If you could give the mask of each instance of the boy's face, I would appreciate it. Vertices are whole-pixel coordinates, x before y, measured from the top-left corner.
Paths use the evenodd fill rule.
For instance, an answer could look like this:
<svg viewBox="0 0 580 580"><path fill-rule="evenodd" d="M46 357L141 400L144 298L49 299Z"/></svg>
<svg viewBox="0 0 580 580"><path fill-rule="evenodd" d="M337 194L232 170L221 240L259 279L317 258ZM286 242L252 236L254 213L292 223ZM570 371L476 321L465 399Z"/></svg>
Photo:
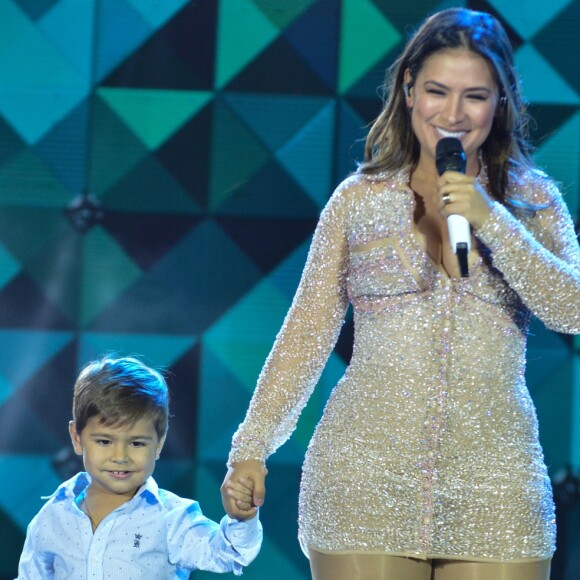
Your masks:
<svg viewBox="0 0 580 580"><path fill-rule="evenodd" d="M77 433L73 422L68 423L73 446L77 454L82 455L85 468L91 477L91 491L110 495L131 497L153 472L165 440L165 436L160 440L156 432L153 419L149 417L141 418L132 425L103 426L98 415L90 418L81 433Z"/></svg>

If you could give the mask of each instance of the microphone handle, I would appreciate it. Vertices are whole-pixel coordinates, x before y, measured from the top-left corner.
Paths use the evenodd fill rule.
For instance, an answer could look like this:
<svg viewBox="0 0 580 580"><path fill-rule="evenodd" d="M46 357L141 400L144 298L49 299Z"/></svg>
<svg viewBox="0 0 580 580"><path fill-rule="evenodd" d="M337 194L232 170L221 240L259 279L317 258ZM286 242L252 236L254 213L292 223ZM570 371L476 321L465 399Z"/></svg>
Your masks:
<svg viewBox="0 0 580 580"><path fill-rule="evenodd" d="M456 253L457 246L459 243L463 243L467 245L468 251L471 249L471 237L470 224L466 218L457 214L452 214L447 217L447 222L449 234L451 248L454 253Z"/></svg>
<svg viewBox="0 0 580 580"><path fill-rule="evenodd" d="M458 260L462 277L468 277L468 254L471 248L471 235L470 224L466 218L457 214L452 214L447 217L447 223L449 234L451 248L454 253L458 256Z"/></svg>

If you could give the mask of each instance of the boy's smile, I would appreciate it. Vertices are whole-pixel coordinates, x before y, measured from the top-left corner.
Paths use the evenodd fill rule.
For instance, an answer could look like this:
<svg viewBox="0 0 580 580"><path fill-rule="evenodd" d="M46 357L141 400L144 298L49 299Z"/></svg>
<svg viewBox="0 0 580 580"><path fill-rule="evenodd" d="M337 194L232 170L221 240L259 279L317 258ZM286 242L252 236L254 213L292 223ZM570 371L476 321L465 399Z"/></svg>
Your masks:
<svg viewBox="0 0 580 580"><path fill-rule="evenodd" d="M100 494L108 496L117 503L121 499L129 500L153 472L162 447L165 437L160 440L155 429L154 422L150 417L143 417L133 424L104 426L99 415L89 419L81 433L77 433L72 421L69 426L72 443L77 454L82 455L85 468L91 478L89 495Z"/></svg>

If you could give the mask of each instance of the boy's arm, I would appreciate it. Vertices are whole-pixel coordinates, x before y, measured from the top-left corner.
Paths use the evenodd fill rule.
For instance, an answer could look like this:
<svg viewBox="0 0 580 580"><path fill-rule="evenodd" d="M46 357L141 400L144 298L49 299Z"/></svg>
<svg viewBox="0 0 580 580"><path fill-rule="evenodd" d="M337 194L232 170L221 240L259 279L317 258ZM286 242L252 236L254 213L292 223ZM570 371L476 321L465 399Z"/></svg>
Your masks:
<svg viewBox="0 0 580 580"><path fill-rule="evenodd" d="M232 572L236 575L240 575L244 567L253 561L260 550L262 539L262 527L257 515L246 521L235 520L226 515L219 524L203 516L198 503L193 501L187 509L173 510L167 514L169 558L173 564L192 571L201 570L216 572Z"/></svg>
<svg viewBox="0 0 580 580"><path fill-rule="evenodd" d="M25 541L19 563L17 580L32 580L41 578L48 580L54 577L54 571L51 563L47 562L42 552L35 547L34 542L35 534L33 521L28 527Z"/></svg>

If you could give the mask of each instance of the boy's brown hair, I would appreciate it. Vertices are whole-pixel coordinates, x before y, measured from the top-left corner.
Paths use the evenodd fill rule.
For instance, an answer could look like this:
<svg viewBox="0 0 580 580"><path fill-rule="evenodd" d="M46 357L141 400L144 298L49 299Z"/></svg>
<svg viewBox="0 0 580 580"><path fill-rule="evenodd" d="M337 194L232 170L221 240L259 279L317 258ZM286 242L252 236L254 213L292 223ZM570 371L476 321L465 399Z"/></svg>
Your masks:
<svg viewBox="0 0 580 580"><path fill-rule="evenodd" d="M134 357L122 357L116 358L107 356L87 364L80 373L74 385L72 413L76 431L80 434L91 417L99 416L103 425L130 425L147 416L152 418L159 438L163 437L168 428L169 406L169 394L166 382L161 374Z"/></svg>

